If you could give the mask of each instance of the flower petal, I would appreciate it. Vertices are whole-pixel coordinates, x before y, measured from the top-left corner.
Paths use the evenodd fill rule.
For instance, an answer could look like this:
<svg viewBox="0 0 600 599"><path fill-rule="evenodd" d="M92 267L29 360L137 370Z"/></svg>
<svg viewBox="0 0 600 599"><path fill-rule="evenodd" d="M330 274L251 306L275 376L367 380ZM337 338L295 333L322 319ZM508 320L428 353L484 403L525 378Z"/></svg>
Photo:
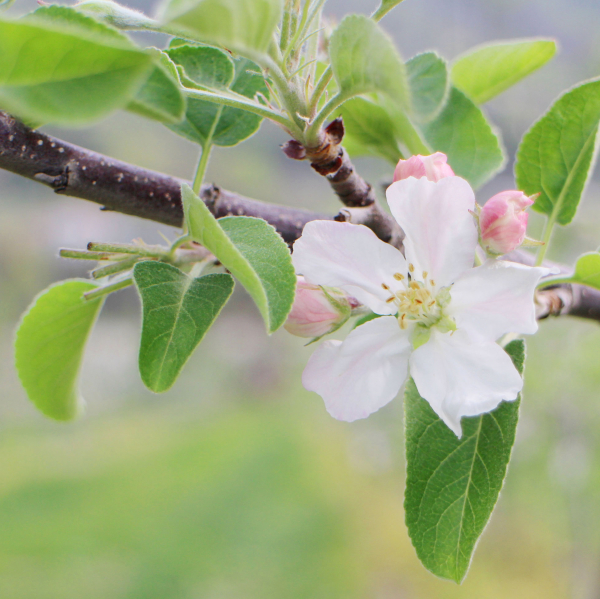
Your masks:
<svg viewBox="0 0 600 599"><path fill-rule="evenodd" d="M352 421L366 417L391 401L396 395L407 377L408 363L411 347L407 332L400 329L396 317L380 317L363 324L352 331L343 343L339 341L325 341L312 355L303 373L302 380L304 386L307 390L316 392L324 399L327 411L337 420Z"/></svg>
<svg viewBox="0 0 600 599"><path fill-rule="evenodd" d="M492 341L509 332L527 334L534 334L538 329L535 315L534 292L540 278L548 273L548 269L531 267L511 262L495 260L488 260L481 266L470 270L463 274L451 288L451 301L447 311L449 316L454 317L458 328L467 330L473 339Z"/></svg>
<svg viewBox="0 0 600 599"><path fill-rule="evenodd" d="M302 235L294 244L293 259L294 265L298 273L303 275L307 281L314 284L341 288L367 306L377 314L388 315L397 313L396 305L385 302L392 295L381 285L385 284L391 291L403 289L403 285L394 278L393 274L398 273L406 277L407 271L406 261L400 251L377 238L373 231L362 225L329 221L313 221L306 224Z"/></svg>
<svg viewBox="0 0 600 599"><path fill-rule="evenodd" d="M511 401L516 399L523 386L522 379L508 355L498 344L488 341L474 344L467 333L459 330L454 333L441 333L434 330L429 341L414 352L410 359L410 370L420 395L428 401L433 409L452 431L460 438L462 434L460 421L463 416L472 416L491 411L503 400Z"/></svg>
<svg viewBox="0 0 600 599"><path fill-rule="evenodd" d="M387 190L388 202L393 215L406 234L404 242L407 261L415 266L415 277L421 280L423 270L440 286L450 285L466 270L473 266L475 251L478 241L478 234L474 219L469 210L474 210L475 200L473 191L467 182L459 177L446 177L437 182L420 179L410 178L393 183Z"/></svg>

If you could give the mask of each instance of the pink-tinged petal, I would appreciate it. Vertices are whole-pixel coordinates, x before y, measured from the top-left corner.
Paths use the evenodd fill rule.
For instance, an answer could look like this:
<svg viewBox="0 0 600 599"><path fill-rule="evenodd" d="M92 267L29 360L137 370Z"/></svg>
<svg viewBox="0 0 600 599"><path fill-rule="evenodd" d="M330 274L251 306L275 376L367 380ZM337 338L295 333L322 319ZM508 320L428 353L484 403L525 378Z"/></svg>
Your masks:
<svg viewBox="0 0 600 599"><path fill-rule="evenodd" d="M474 343L467 333L459 330L452 333L442 333L434 330L429 341L414 352L410 359L410 371L421 396L428 401L433 409L452 431L460 438L462 434L460 421L463 416L473 416L494 410L501 401L514 401L523 387L523 381L508 355L498 344L491 342Z"/></svg>
<svg viewBox="0 0 600 599"><path fill-rule="evenodd" d="M441 152L437 152L429 156L415 155L406 160L400 159L396 167L394 173L393 182L411 177L419 178L424 177L432 181L437 181L445 177L454 176L454 172L447 163L447 156Z"/></svg>
<svg viewBox="0 0 600 599"><path fill-rule="evenodd" d="M307 390L316 392L324 399L327 411L337 420L352 421L367 417L394 399L407 377L408 361L411 349L408 333L400 329L396 317L380 317L359 326L350 333L344 342L336 341L325 341L312 355L303 373L302 380L304 386Z"/></svg>
<svg viewBox="0 0 600 599"><path fill-rule="evenodd" d="M526 234L528 215L523 211L529 206L533 204L533 200L520 191L508 190L495 195L482 208L479 217L480 235L483 248L488 252L495 255L506 254L522 244Z"/></svg>
<svg viewBox="0 0 600 599"><path fill-rule="evenodd" d="M534 292L540 278L549 273L548 269L527 266L511 262L496 260L488 260L481 266L470 270L463 274L451 288L451 301L446 313L455 319L458 329L467 330L473 339L493 341L506 333L534 334L538 328L535 315Z"/></svg>
<svg viewBox="0 0 600 599"><path fill-rule="evenodd" d="M404 244L407 261L415 266L416 278L420 278L423 271L427 271L427 276L435 281L438 286L447 286L454 282L464 271L472 267L478 239L477 227L470 211L474 211L475 199L473 191L466 181L458 177L446 177L437 182L411 178L393 183L387 190L387 198L393 215L406 234Z"/></svg>
<svg viewBox="0 0 600 599"><path fill-rule="evenodd" d="M398 273L406 277L407 269L406 261L400 251L379 239L371 230L364 226L330 221L311 221L304 227L303 235L294 243L293 260L296 271L304 276L309 283L333 287L339 287L378 314L387 315L395 314L397 310L395 304L385 303L391 294L383 285L394 291L404 288L402 284L393 277L394 273Z"/></svg>

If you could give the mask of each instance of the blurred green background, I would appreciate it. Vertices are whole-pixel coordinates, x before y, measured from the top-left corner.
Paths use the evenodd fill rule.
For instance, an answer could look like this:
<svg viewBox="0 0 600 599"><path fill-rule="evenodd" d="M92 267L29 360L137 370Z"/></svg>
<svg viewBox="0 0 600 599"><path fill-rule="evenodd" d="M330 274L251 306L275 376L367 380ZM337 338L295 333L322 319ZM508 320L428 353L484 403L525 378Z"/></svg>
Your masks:
<svg viewBox="0 0 600 599"><path fill-rule="evenodd" d="M88 408L83 418L72 424L56 424L36 413L21 390L14 371L11 343L17 320L35 294L53 281L86 274L81 265L56 258L59 246L81 248L89 241L160 241L159 231L172 238L176 232L149 222L100 211L96 205L56 195L34 183L0 171L0 597L8 599L363 599L496 598L597 599L600 593L600 330L596 324L569 320L542 322L539 334L528 340L525 394L513 460L499 504L478 546L470 573L462 586L436 579L418 563L405 530L402 508L404 473L401 400L397 400L367 420L346 425L329 418L319 397L301 389L300 374L311 349L282 331L267 339L259 314L243 292L238 291L171 391L156 397L142 388L136 366L141 311L132 289L110 297L91 340L82 382ZM486 106L489 114L501 128L511 160L521 135L563 89L600 73L600 6L596 0L407 0L382 22L407 57L433 47L449 58L487 40L532 36L556 37L561 54L545 68ZM210 166L208 180L258 199L333 212L338 207L325 182L303 164L286 160L278 147L286 138L274 127L265 124L257 136L234 150L218 150ZM118 158L183 177L191 176L198 150L157 125L128 114L118 114L92 128L74 131L47 129L52 133ZM550 256L570 263L579 252L594 250L600 243L599 184L591 184L575 225L558 234ZM328 0L327 12L338 17L349 11L368 12L377 2L364 0ZM375 184L391 179L391 169L381 162L358 160L359 169ZM514 185L510 167L478 194L479 201ZM17 0L14 13L33 8L34 2ZM140 1L129 5L151 11L154 3Z"/></svg>

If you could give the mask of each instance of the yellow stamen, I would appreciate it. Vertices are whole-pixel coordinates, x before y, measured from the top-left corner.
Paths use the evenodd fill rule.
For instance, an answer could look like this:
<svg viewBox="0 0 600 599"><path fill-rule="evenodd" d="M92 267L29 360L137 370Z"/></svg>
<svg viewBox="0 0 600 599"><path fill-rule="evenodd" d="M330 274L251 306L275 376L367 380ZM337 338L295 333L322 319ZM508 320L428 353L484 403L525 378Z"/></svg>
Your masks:
<svg viewBox="0 0 600 599"><path fill-rule="evenodd" d="M414 272L415 268L413 264L411 262L408 266L409 272L412 273Z"/></svg>
<svg viewBox="0 0 600 599"><path fill-rule="evenodd" d="M396 280L400 281L404 279L405 278L404 275L403 275L399 273L396 273L393 275Z"/></svg>
<svg viewBox="0 0 600 599"><path fill-rule="evenodd" d="M389 285L388 287L385 283L381 283L383 284L381 285L384 290L390 290Z"/></svg>

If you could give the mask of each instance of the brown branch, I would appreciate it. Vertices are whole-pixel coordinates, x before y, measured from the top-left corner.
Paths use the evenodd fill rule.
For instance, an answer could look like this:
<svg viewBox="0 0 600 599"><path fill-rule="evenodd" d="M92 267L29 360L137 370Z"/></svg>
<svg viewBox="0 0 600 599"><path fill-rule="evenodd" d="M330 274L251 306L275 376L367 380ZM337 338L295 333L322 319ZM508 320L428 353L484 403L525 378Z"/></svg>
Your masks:
<svg viewBox="0 0 600 599"><path fill-rule="evenodd" d="M0 168L50 186L57 193L88 200L102 205L103 209L115 211L178 227L182 226L183 216L180 193L181 180L126 163L63 141L27 127L6 113L0 112ZM231 215L243 215L259 217L271 223L280 233L286 242L291 243L300 236L304 225L311 220L322 219L332 220L332 216L262 202L244 197L212 185L207 185L202 188L201 196L216 217Z"/></svg>
<svg viewBox="0 0 600 599"><path fill-rule="evenodd" d="M5 113L0 112L0 168L48 185L58 193L84 199L100 204L106 209L149 219L169 225L181 226L183 218L180 197L180 180L119 161L60 140L28 128ZM275 226L285 240L291 244L301 235L304 225L311 220L335 218L369 226L384 240L391 217L379 209L374 201L362 206L351 205L341 211L337 217L252 200L212 185L203 187L202 197L215 216L244 215L262 218ZM569 315L600 321L600 291L577 285L564 284L540 290L537 295L538 318ZM507 259L531 265L534 259L525 252L512 252ZM401 240L402 233L394 222L390 239ZM366 196L372 193L369 185L364 189Z"/></svg>
<svg viewBox="0 0 600 599"><path fill-rule="evenodd" d="M344 134L344 127L342 118L336 118L323 130L320 144L313 148L305 147L295 140L291 140L283 146L284 153L289 157L296 160L309 160L313 169L321 175L326 177L332 188L342 203L347 207L336 216L336 220L366 225L374 231L380 239L401 249L404 233L390 214L384 211L377 200L374 190L356 171L346 151L341 144Z"/></svg>

